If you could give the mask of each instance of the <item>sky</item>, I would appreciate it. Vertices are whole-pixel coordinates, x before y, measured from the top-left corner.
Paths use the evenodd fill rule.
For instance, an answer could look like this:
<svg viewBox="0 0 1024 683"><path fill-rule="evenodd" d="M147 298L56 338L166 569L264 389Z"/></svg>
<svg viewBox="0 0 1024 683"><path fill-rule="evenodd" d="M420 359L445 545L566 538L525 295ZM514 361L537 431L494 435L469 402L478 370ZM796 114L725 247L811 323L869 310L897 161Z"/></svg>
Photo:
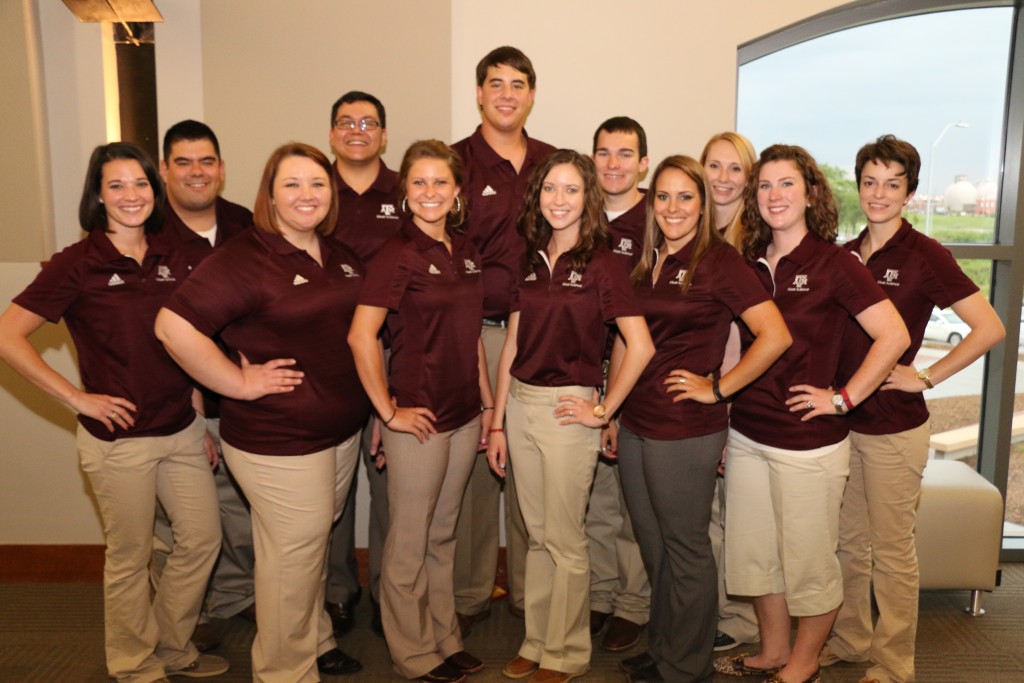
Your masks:
<svg viewBox="0 0 1024 683"><path fill-rule="evenodd" d="M737 130L750 138L758 150L777 142L802 145L819 161L846 169L852 178L857 149L881 135L890 132L916 145L922 160L919 194L927 194L929 161L934 141L948 124L960 121L970 124L968 128L951 127L935 148L933 193L940 194L961 174L974 184L983 179L998 179L1008 64L1011 42L1012 8L990 8L942 12L887 21L842 31L787 48L739 67Z"/></svg>

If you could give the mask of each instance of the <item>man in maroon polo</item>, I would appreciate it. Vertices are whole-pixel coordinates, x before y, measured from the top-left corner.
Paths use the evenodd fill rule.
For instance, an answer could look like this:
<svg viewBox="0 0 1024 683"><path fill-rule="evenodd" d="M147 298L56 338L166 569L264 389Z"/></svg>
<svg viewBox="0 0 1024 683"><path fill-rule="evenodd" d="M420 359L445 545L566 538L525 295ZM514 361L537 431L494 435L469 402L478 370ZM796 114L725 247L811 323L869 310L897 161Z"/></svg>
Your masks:
<svg viewBox="0 0 1024 683"><path fill-rule="evenodd" d="M400 223L397 198L398 174L387 167L380 157L387 143L386 112L380 100L370 93L351 91L341 96L332 106L330 144L335 156L334 172L339 201L339 213L333 237L348 246L366 266L388 238L397 232ZM350 630L354 622L354 606L361 596L355 553L355 507L358 476L355 475L342 515L335 526L328 556L328 576L325 600L337 636ZM379 583L381 570L381 558L388 522L387 475L385 469L377 469L370 451L371 429L365 429L361 452L369 479L370 509L368 544L370 592L373 610L372 629L383 637L380 613Z"/></svg>
<svg viewBox="0 0 1024 683"><path fill-rule="evenodd" d="M590 547L591 591L590 631L593 636L607 628L601 643L602 648L615 652L627 650L635 645L650 613L650 587L621 491L617 461L599 456L586 519L586 529ZM628 271L639 261L643 245L646 214L645 194L638 185L648 166L646 134L641 125L630 117L618 116L604 121L594 134L593 155L599 183L604 191L604 206L611 236L610 247Z"/></svg>
<svg viewBox="0 0 1024 683"><path fill-rule="evenodd" d="M467 234L481 255L485 296L482 334L492 386L496 386L497 362L504 341L512 287L522 269L525 255L525 242L515 229L529 174L554 151L554 147L529 137L523 127L534 102L536 77L530 58L512 46L496 47L481 60L476 68L477 102L483 119L474 134L452 145L463 160L466 173L461 195L469 204ZM501 481L491 473L483 453L477 459L465 494L458 524L454 579L456 608L464 636L473 622L489 617L497 560ZM523 615L526 532L515 494L513 470L508 467L505 494L505 519L510 611Z"/></svg>
<svg viewBox="0 0 1024 683"><path fill-rule="evenodd" d="M225 178L225 167L215 132L203 122L185 120L172 125L165 134L160 172L167 190L163 234L185 258L189 269L193 269L229 239L253 227L251 210L219 197ZM254 619L253 552L250 515L243 495L222 460L214 472L223 532L222 548L209 583L199 623L193 636L193 642L199 650L209 650L219 645L219 637L209 626L209 618L226 619L241 612ZM153 573L159 575L168 550L173 544L170 525L160 506L156 514ZM208 431L219 452L219 401L215 394L204 390L204 410Z"/></svg>

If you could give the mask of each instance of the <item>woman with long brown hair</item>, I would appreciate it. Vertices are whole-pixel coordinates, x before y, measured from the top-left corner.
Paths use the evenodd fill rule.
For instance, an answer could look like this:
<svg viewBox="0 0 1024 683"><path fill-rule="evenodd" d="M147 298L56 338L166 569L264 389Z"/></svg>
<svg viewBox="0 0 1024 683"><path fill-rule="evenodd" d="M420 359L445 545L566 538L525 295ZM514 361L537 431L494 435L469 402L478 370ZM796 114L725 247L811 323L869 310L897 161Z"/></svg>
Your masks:
<svg viewBox="0 0 1024 683"><path fill-rule="evenodd" d="M508 677L560 683L582 675L589 669L591 646L589 627L589 558L584 522L602 427L606 427L655 350L624 269L606 246L607 234L602 195L592 160L570 150L558 150L535 172L528 186L519 228L527 243L526 267L514 290L507 337L500 358L494 422L488 454L492 471L503 477L507 450L513 454L518 497L529 537L526 571L526 635L518 654L502 671ZM608 323L615 322L627 344L620 370L603 401L598 400L598 389L603 383L602 361ZM501 425L507 419L507 440Z"/></svg>

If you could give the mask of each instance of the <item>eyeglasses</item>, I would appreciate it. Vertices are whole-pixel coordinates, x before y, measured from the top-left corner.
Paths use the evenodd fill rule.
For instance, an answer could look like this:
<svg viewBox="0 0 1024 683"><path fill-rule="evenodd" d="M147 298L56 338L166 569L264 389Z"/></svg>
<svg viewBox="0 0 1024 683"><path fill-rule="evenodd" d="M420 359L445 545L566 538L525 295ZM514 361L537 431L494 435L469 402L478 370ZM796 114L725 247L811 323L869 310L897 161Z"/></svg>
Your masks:
<svg viewBox="0 0 1024 683"><path fill-rule="evenodd" d="M334 122L334 127L339 130L346 129L353 131L357 128L362 131L374 131L381 127L380 122L373 119L365 118L357 122L355 120L346 118Z"/></svg>

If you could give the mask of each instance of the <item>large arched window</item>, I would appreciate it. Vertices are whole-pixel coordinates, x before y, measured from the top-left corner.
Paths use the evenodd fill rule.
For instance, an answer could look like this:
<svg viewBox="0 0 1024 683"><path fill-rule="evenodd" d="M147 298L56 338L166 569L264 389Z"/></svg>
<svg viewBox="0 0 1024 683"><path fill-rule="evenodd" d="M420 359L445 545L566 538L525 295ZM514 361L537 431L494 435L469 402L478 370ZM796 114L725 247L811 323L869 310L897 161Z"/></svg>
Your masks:
<svg viewBox="0 0 1024 683"><path fill-rule="evenodd" d="M942 241L992 301L1007 327L1007 339L984 358L928 393L936 457L963 458L999 487L1007 503L1004 530L1004 559L1024 560L1024 367L1018 347L1024 282L1024 226L1020 175L1024 121L1024 38L1020 29L1020 2L933 2L891 0L853 3L740 47L736 127L760 148L779 142L804 145L827 170L841 205L841 240L856 234L863 225L853 173L856 149L882 134L892 133L913 143L922 155L920 186L907 214L916 227ZM917 364L923 367L943 356L963 335L955 316L936 310Z"/></svg>

